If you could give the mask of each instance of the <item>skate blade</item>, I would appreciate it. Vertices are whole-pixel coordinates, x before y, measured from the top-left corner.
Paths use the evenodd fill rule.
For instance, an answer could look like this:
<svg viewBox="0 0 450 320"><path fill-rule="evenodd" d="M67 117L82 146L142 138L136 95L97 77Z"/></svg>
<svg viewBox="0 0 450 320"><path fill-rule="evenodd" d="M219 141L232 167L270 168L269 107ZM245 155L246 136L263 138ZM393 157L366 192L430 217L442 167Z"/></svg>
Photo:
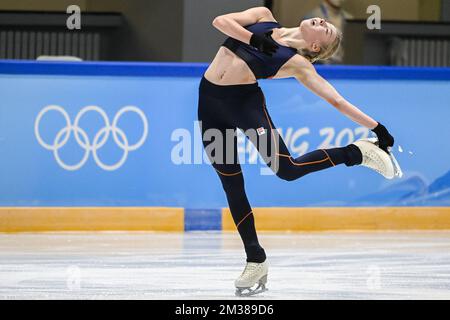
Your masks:
<svg viewBox="0 0 450 320"><path fill-rule="evenodd" d="M403 173L401 168L398 162L395 157L391 151L391 148L389 148L389 155L393 165L394 169L394 173L395 177L400 178L403 176Z"/></svg>
<svg viewBox="0 0 450 320"><path fill-rule="evenodd" d="M263 284L263 286L259 286L255 289L247 288L240 288L236 289L235 295L239 297L248 297L252 296L268 291L268 287L267 289Z"/></svg>
<svg viewBox="0 0 450 320"><path fill-rule="evenodd" d="M236 296L241 297L247 297L262 293L269 290L265 287L265 285L267 282L267 275L265 275L259 282L257 287L255 289L247 288L237 288L235 294Z"/></svg>

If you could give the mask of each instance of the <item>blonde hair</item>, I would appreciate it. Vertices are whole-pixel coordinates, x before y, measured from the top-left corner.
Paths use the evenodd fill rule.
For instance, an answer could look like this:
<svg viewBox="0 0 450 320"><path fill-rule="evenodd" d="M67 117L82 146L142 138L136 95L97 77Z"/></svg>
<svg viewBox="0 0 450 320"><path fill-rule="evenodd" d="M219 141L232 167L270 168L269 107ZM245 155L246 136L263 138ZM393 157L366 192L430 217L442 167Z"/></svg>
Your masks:
<svg viewBox="0 0 450 320"><path fill-rule="evenodd" d="M337 29L337 34L335 39L332 43L327 46L322 46L320 47L320 51L316 52L313 52L306 49L302 49L298 50L298 53L307 59L312 63L313 63L320 60L326 60L332 57L338 50L341 44L343 37L342 32L338 31Z"/></svg>

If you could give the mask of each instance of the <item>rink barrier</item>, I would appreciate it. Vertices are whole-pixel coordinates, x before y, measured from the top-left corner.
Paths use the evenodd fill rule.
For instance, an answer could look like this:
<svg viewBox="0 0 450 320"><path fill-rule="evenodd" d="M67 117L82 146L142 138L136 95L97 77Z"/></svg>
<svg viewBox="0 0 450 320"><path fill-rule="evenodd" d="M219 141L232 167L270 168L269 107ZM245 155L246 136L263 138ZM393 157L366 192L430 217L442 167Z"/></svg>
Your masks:
<svg viewBox="0 0 450 320"><path fill-rule="evenodd" d="M222 229L222 209L184 209L184 231L205 231L212 230L210 231L218 230Z"/></svg>
<svg viewBox="0 0 450 320"><path fill-rule="evenodd" d="M59 62L0 60L0 79L3 83L3 102L0 114L8 114L0 127L0 149L9 156L0 159L0 232L79 231L236 231L228 209L219 209L227 204L221 187L211 168L181 167L159 156L170 149L163 140L151 137L169 137L175 128L185 127L194 136L195 132L191 125L196 116L197 85L208 64L202 63L78 62ZM410 99L397 99L385 119L402 118L393 128L400 140L408 138L408 149L414 151L414 158L404 151L402 165L409 178L390 185L373 172L355 169L352 176L340 169L330 171L326 181L334 181L340 194L330 199L331 191L323 186L323 180L305 178L302 182L302 197L284 182L265 179L266 188L276 187L279 197L267 198L266 192L257 192L264 181L259 175L246 180L256 219L257 229L264 231L323 231L327 230L450 229L449 207L447 182L450 175L447 160L449 154L443 137L449 136L446 105L450 74L450 68L421 68L362 66L317 66L318 72L328 79L335 80L339 87L349 91L355 101L366 101L365 110L370 113L378 109L377 98L385 96L389 98L409 90ZM119 171L104 172L92 157L80 171L65 171L38 141L33 131L36 117L44 107L56 104L73 116L87 105L97 105L112 117L119 107L136 104L148 117L151 129L148 141ZM311 133L304 138L311 146L319 146L323 141L319 133L333 124L333 134L339 135L349 130L355 135L358 128L352 127L329 111L329 106L297 83L294 79L260 82L271 101L280 101L288 91L293 99L285 102L287 113L280 113L280 108L273 108L273 115L281 126L299 133L300 125L289 121L296 103L301 102L314 107L314 121L309 108L294 109L297 117L307 119ZM434 124L424 133L415 135L405 125L404 116ZM427 149L441 151L441 157L430 166L422 166L427 160ZM107 150L102 155L107 164L118 155ZM42 134L51 136L53 125L42 126ZM346 81L353 80L403 80L383 82ZM319 207L323 204L343 205L339 208ZM135 127L127 126L130 137L136 133ZM261 208L281 204L290 208ZM420 205L424 207L393 207L397 205ZM153 150L166 150L157 156ZM282 84L286 90L275 90ZM425 191L411 194L410 190ZM370 207L358 208L361 203ZM150 160L159 165L150 166ZM212 191L207 197L204 190ZM399 196L398 190L407 192ZM86 120L91 126L96 122ZM103 190L97 198L97 190Z"/></svg>
<svg viewBox="0 0 450 320"><path fill-rule="evenodd" d="M258 230L265 231L301 231L368 230L450 230L450 207L336 207L314 208L283 208L279 207L275 208L270 208L255 208L253 212L255 216L256 226ZM236 229L230 213L228 209L223 209L222 218L223 231L230 231Z"/></svg>
<svg viewBox="0 0 450 320"><path fill-rule="evenodd" d="M147 207L0 207L0 232L41 232L64 231L172 231L179 232L184 230L184 208Z"/></svg>
<svg viewBox="0 0 450 320"><path fill-rule="evenodd" d="M237 231L228 208L220 209L189 209L169 207L0 207L0 232L56 232L65 231L161 231L165 232L214 231ZM254 208L253 212L255 216L256 226L259 231L296 232L329 231L354 231L413 230L450 230L450 207L355 207L293 208L272 207L268 208Z"/></svg>
<svg viewBox="0 0 450 320"><path fill-rule="evenodd" d="M20 61L0 60L0 86L3 90L0 113L0 151L9 156L0 158L0 207L52 207L56 206L99 207L109 206L122 207L134 206L145 207L220 208L228 205L221 186L210 165L201 159L202 147L197 120L198 86L207 63L80 62ZM318 71L354 102L364 106L364 111L389 125L405 152L397 154L406 178L386 182L372 171L353 167L350 172L340 167L291 183L263 176L252 148L239 148L240 154L250 159L243 169L251 178L245 180L252 206L320 207L325 206L450 206L448 191L450 150L441 137L450 137L450 127L445 119L450 118L450 110L445 102L450 100L450 68L420 68L361 66L317 66ZM370 134L369 130L360 127L330 108L329 104L312 93L293 78L274 81L260 80L272 117L284 134L287 146L295 157L317 148L343 145ZM87 148L83 140L94 142L96 128L101 128L102 116L105 121L104 132L109 132L106 120L121 119L124 112L128 113L120 123L120 132L139 148L123 148L122 135L98 135L103 138L96 148ZM418 118L423 123L432 123L425 132L412 132L406 123L415 123ZM440 156L429 167L427 155L434 150L440 150ZM334 181L334 191L323 187L325 181ZM83 115L82 126L72 126ZM266 190L278 190L268 196ZM382 112L382 108L389 107L389 112Z"/></svg>

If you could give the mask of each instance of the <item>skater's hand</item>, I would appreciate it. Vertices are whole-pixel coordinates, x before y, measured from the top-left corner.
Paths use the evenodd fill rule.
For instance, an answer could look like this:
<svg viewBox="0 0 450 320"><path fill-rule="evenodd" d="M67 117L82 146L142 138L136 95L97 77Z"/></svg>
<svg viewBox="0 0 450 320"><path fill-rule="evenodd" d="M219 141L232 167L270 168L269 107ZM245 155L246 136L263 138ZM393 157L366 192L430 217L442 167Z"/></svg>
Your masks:
<svg viewBox="0 0 450 320"><path fill-rule="evenodd" d="M371 130L377 135L379 143L379 147L383 150L388 153L388 147L392 147L394 144L394 138L382 124L378 123L377 127Z"/></svg>
<svg viewBox="0 0 450 320"><path fill-rule="evenodd" d="M271 37L271 35L273 31L270 31L263 34L252 34L250 41L250 45L256 48L260 51L270 56L271 56L277 51L279 47L276 43Z"/></svg>

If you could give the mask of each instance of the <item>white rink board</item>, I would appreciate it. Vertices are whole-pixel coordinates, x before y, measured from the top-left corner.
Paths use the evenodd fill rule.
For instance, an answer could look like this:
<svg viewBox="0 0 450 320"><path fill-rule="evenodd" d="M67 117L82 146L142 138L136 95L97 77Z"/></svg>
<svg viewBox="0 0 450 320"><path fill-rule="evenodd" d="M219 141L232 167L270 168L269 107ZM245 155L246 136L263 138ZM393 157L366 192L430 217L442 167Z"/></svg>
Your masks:
<svg viewBox="0 0 450 320"><path fill-rule="evenodd" d="M0 299L235 299L233 283L244 267L245 260L238 233L204 233L54 233L32 234L0 234ZM291 233L261 233L259 237L268 255L270 267L269 272L268 291L258 296L262 299L450 299L450 232L441 232Z"/></svg>

